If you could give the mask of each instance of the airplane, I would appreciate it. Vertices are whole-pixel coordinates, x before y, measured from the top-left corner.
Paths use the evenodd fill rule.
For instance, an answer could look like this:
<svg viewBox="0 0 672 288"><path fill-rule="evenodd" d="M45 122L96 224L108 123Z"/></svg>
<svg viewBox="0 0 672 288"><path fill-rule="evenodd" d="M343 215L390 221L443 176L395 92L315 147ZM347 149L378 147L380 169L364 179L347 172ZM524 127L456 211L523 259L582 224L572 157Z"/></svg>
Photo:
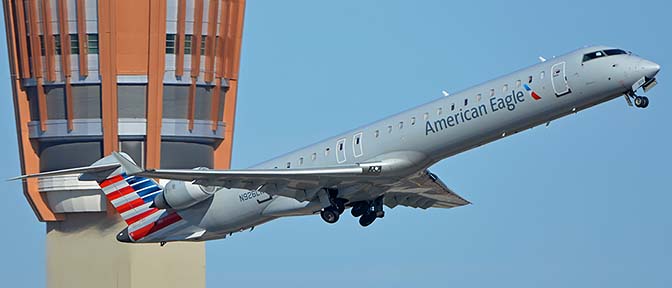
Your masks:
<svg viewBox="0 0 672 288"><path fill-rule="evenodd" d="M655 86L659 65L621 49L604 46L593 46L580 49L447 96L272 159L248 169L230 170L214 170L202 167L191 169L142 169L125 153L114 152L89 166L20 176L10 180L79 173L81 181L97 181L104 194L128 225L116 237L119 242L164 244L174 241L200 241L220 239L282 217L319 214L326 223L336 223L347 208L366 227L385 215L384 207L404 206L424 209L459 207L470 203L450 189L427 168L443 159L624 95L628 105L644 108L649 104L649 98L635 94L641 89L646 92ZM164 186L153 179L164 179Z"/></svg>

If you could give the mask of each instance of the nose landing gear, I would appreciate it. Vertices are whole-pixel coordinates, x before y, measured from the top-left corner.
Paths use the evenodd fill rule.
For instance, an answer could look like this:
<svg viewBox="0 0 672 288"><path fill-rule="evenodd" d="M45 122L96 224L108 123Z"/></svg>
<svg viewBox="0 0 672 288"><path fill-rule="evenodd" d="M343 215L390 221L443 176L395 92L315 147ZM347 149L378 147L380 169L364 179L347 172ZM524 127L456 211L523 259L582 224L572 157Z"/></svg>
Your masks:
<svg viewBox="0 0 672 288"><path fill-rule="evenodd" d="M634 101L634 105L639 108L645 108L648 106L649 102L648 98L645 96L635 96Z"/></svg>
<svg viewBox="0 0 672 288"><path fill-rule="evenodd" d="M624 96L629 106L633 106L633 99L634 101L634 106L638 107L639 108L644 108L648 107L649 103L649 99L645 96L640 96L635 94L635 92L631 90L627 93Z"/></svg>

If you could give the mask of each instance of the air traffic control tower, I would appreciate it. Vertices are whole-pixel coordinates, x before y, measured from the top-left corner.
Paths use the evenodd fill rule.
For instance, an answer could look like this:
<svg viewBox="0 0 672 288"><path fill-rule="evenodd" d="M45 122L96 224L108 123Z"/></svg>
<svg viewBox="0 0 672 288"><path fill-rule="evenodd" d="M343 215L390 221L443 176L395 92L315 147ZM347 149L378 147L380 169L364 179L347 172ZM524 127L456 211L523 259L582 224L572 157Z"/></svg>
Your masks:
<svg viewBox="0 0 672 288"><path fill-rule="evenodd" d="M224 169L230 165L245 0L3 0L6 33L22 173L27 174L88 165L113 151L125 151L138 163L147 168L191 168L201 166ZM205 247L203 243L170 243L163 248L158 245L118 243L114 236L125 226L95 183L81 182L75 176L34 178L23 183L23 191L38 220L46 223L46 272L48 287L205 287Z"/></svg>

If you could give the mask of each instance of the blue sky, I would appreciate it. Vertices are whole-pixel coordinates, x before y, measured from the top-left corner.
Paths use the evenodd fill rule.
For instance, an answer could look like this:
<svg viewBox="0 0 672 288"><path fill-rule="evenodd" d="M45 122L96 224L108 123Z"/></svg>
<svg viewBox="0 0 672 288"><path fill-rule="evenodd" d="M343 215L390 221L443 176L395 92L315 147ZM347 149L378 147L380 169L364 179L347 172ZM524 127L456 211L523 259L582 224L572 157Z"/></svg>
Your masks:
<svg viewBox="0 0 672 288"><path fill-rule="evenodd" d="M474 205L448 210L393 209L370 227L362 228L348 215L334 225L325 224L318 216L281 219L233 237L207 243L207 282L210 287L226 286L265 287L269 285L339 287L344 285L494 287L672 287L672 216L670 112L672 92L667 70L672 68L669 3L649 0L645 6L629 1L497 1L303 1L247 1L234 148L233 167L242 168L407 108L441 97L441 89L454 92L538 62L537 55L549 58L586 45L601 44L623 47L662 65L658 86L647 94L652 102L646 110L629 108L621 98L470 151L438 163L430 169ZM36 221L16 182L2 184L4 201L0 201L1 222L5 231L0 238L0 276L8 286L44 286L45 274L30 272L44 268L45 225ZM0 122L2 163L0 179L20 173L11 100L5 43L2 36L0 72Z"/></svg>

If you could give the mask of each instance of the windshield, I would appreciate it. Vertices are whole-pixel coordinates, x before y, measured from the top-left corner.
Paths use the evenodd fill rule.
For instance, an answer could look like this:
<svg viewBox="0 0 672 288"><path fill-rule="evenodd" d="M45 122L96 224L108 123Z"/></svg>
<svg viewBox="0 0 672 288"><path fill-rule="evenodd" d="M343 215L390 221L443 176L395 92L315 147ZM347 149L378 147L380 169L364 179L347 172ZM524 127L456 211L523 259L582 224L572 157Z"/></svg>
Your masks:
<svg viewBox="0 0 672 288"><path fill-rule="evenodd" d="M596 51L584 54L582 62L584 62L603 57L608 56L620 55L629 54L629 53L623 50L619 49L608 49L604 50Z"/></svg>

